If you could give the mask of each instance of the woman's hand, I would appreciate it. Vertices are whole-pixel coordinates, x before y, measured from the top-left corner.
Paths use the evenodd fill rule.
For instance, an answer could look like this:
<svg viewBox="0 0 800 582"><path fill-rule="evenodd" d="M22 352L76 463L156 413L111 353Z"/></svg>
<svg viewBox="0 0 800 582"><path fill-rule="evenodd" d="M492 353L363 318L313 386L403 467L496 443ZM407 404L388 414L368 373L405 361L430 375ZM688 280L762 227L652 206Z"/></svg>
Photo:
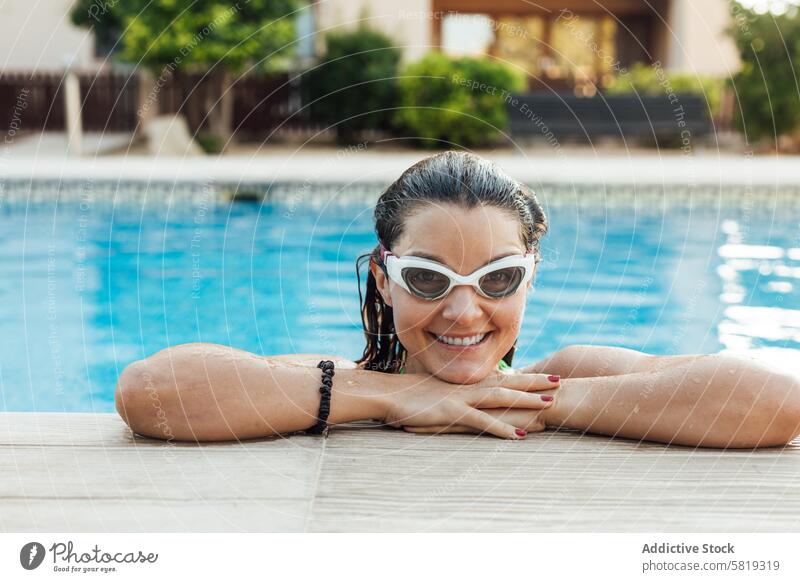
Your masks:
<svg viewBox="0 0 800 582"><path fill-rule="evenodd" d="M500 421L507 423L524 430L528 433L541 432L545 430L546 426L544 414L545 409L538 410L517 408L513 409L484 409L484 411ZM481 434L483 431L466 426L454 425L453 426L419 427L404 426L402 427L406 432L429 434L456 433Z"/></svg>
<svg viewBox="0 0 800 582"><path fill-rule="evenodd" d="M541 394L536 391L551 391L560 387L560 380L544 374L531 374L495 372L480 382L467 385L452 384L429 375L420 374L406 375L413 382L408 388L390 395L384 421L391 426L413 432L486 432L502 438L515 439L523 438L529 429L536 430L540 423L536 418L529 418L536 411L541 411L552 405L553 399L552 394ZM522 414L508 415L515 409ZM524 420L524 426L513 423Z"/></svg>

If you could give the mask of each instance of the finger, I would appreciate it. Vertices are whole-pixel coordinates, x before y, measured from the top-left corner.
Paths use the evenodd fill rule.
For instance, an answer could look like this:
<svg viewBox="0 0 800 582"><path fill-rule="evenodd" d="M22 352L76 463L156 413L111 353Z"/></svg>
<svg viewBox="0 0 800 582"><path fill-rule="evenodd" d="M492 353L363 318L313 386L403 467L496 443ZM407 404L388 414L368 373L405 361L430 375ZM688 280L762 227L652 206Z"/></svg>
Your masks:
<svg viewBox="0 0 800 582"><path fill-rule="evenodd" d="M516 369L516 374L546 374L546 367L542 366L542 362L539 362L531 364Z"/></svg>
<svg viewBox="0 0 800 582"><path fill-rule="evenodd" d="M513 409L485 409L484 411L492 416L512 425L526 430L528 434L538 432L544 431L546 427L542 411L517 408Z"/></svg>
<svg viewBox="0 0 800 582"><path fill-rule="evenodd" d="M536 362L517 368L517 373L530 374L547 374L549 369L550 370L558 367L555 362L557 351Z"/></svg>
<svg viewBox="0 0 800 582"><path fill-rule="evenodd" d="M474 390L471 398L466 402L476 408L518 408L541 409L551 406L554 400L553 396L548 394L528 393L523 391L500 387L494 387Z"/></svg>
<svg viewBox="0 0 800 582"><path fill-rule="evenodd" d="M478 431L472 428L458 425L451 426L427 426L423 427L403 426L403 430L407 432L431 434L448 433L477 433Z"/></svg>
<svg viewBox="0 0 800 582"><path fill-rule="evenodd" d="M554 389L560 387L561 378L557 375L537 374L510 374L503 375L497 383L501 386L509 389L525 391Z"/></svg>
<svg viewBox="0 0 800 582"><path fill-rule="evenodd" d="M483 411L472 408L466 411L459 420L460 425L468 426L476 429L481 432L487 432L495 436L502 438L517 440L524 438L527 433L525 429L518 428L512 425L502 421Z"/></svg>

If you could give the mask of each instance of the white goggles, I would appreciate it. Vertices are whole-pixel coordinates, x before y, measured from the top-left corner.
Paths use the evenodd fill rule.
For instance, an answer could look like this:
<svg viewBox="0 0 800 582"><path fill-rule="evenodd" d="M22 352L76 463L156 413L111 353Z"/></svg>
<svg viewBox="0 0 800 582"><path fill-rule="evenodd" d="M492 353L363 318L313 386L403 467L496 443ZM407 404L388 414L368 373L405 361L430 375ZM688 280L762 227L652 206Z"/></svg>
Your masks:
<svg viewBox="0 0 800 582"><path fill-rule="evenodd" d="M536 258L533 253L506 257L490 263L466 276L462 276L440 263L427 259L411 256L397 257L381 245L381 257L387 276L414 296L428 300L436 300L445 297L455 286L464 285L472 286L483 297L494 299L510 296L526 285L534 276Z"/></svg>

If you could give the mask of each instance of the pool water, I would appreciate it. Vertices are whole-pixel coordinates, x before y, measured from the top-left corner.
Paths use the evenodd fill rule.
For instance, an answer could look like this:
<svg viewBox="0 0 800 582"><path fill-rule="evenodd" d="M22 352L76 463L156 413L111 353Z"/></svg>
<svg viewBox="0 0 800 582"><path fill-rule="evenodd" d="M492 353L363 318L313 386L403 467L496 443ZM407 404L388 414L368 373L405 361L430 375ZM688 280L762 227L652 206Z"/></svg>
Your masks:
<svg viewBox="0 0 800 582"><path fill-rule="evenodd" d="M127 364L170 345L198 341L222 343L261 354L330 353L357 359L363 348L354 260L375 245L370 205L357 204L320 208L248 204L220 205L116 205L38 203L0 206L0 405L4 411L112 411L116 377ZM543 240L543 259L528 304L514 365L532 362L566 345L581 343L621 346L662 354L755 350L783 350L800 348L800 217L795 211L757 212L752 208L662 209L656 204L625 210L563 204L548 208L550 234Z"/></svg>

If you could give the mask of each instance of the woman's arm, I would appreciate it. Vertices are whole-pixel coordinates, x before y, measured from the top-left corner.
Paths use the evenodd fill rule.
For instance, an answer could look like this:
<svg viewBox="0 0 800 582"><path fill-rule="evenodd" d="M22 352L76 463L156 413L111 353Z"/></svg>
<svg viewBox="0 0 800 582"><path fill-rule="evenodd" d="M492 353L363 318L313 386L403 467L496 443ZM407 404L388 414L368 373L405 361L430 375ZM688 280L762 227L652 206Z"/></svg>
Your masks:
<svg viewBox="0 0 800 582"><path fill-rule="evenodd" d="M315 365L322 357L303 355L265 357L222 345L194 343L170 347L128 366L119 377L116 395L117 410L127 424L137 433L167 440L208 441L246 439L304 430L315 424L320 401L321 372ZM511 407L542 409L552 405L532 390L551 390L559 385L540 375L529 374L518 377L500 374L470 386L450 384L431 376L415 374L400 375L355 369L353 363L333 357L323 357L345 365L335 370L328 423L333 425L356 420L379 419L393 426L408 424L415 426L465 424L473 428L506 438L520 438L515 426L496 419L478 408Z"/></svg>
<svg viewBox="0 0 800 582"><path fill-rule="evenodd" d="M601 434L692 446L739 448L785 445L800 433L800 384L796 378L773 371L759 362L724 354L693 356L657 357L633 352L634 356L606 351L568 362L564 356L549 358L545 365L551 366L561 360L562 367L547 368L561 372L565 376L575 374L579 376L565 379L552 407L540 415L547 427L566 427ZM602 363L618 374L592 377L592 371L602 371Z"/></svg>
<svg viewBox="0 0 800 582"><path fill-rule="evenodd" d="M544 410L489 410L493 416L532 432L559 427L578 429L587 432L674 444L726 448L751 448L786 444L800 433L800 387L797 378L774 372L759 362L723 354L709 355L655 356L632 350L612 347L576 345L567 347L536 363L521 369L516 373L534 373L546 370L562 376L562 386L555 395L554 407ZM412 432L477 432L467 427L408 428Z"/></svg>
<svg viewBox="0 0 800 582"><path fill-rule="evenodd" d="M145 359L130 364L119 377L116 395L116 407L123 420L137 433L155 438L196 441L245 439L307 429L315 424L320 398L321 371L314 366L322 357L310 364L309 356L278 356L274 358L263 357L238 349L214 344L192 343L167 348ZM353 369L339 368L340 363L351 368L346 361L333 359L337 365L329 419L330 424L380 417L383 413L383 403L379 393L369 391Z"/></svg>
<svg viewBox="0 0 800 582"><path fill-rule="evenodd" d="M606 346L580 345L570 345L556 352L536 363L521 369L521 372L536 373L546 370L550 373L557 374L564 378L584 378L600 376L611 376L664 369L674 364L691 361L698 356L692 355L670 356L656 356L630 349Z"/></svg>

